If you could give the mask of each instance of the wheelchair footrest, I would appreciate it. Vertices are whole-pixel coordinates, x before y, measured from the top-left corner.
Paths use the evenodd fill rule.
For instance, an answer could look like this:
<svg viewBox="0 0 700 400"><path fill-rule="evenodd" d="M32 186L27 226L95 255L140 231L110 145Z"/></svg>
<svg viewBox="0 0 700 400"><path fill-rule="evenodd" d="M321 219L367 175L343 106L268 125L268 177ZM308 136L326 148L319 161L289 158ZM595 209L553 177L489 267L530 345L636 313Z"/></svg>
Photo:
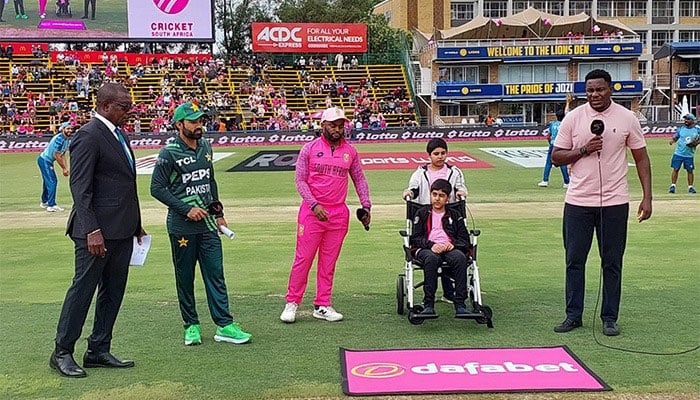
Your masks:
<svg viewBox="0 0 700 400"><path fill-rule="evenodd" d="M455 314L454 318L461 319L471 319L483 317L485 316L481 313L474 311L468 311L467 313L463 313Z"/></svg>
<svg viewBox="0 0 700 400"><path fill-rule="evenodd" d="M439 315L437 314L426 314L416 313L412 313L412 317L418 319L426 320L427 319L435 319L439 318Z"/></svg>

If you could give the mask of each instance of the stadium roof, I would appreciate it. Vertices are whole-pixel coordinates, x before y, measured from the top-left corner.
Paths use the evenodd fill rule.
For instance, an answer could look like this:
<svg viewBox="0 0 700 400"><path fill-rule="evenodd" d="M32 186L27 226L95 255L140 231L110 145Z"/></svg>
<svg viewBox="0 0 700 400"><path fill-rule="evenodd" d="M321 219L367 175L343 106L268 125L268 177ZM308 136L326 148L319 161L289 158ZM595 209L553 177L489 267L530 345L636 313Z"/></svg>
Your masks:
<svg viewBox="0 0 700 400"><path fill-rule="evenodd" d="M633 30L617 20L596 20L585 13L569 16L563 16L546 13L531 7L523 11L508 17L497 19L492 19L480 16L462 25L446 30L438 30L438 40L468 40L472 39L533 38L542 39L560 37L566 37L568 33L582 33L586 36L591 35L591 32L603 32L607 30L611 35L620 30L626 35L637 35Z"/></svg>
<svg viewBox="0 0 700 400"><path fill-rule="evenodd" d="M661 48L654 53L654 59L659 59L671 56L677 56L681 58L698 58L700 55L700 41L696 41L694 42L673 42L664 44Z"/></svg>

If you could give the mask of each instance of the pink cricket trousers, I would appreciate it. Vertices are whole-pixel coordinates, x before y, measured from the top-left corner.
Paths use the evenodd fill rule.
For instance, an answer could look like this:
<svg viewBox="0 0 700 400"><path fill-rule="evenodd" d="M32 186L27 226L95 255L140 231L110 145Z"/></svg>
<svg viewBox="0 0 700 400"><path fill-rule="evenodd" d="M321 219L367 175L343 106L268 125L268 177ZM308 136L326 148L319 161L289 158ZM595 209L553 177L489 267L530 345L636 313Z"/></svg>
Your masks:
<svg viewBox="0 0 700 400"><path fill-rule="evenodd" d="M344 204L329 206L324 206L329 215L328 220L324 222L319 221L306 204L302 204L298 214L297 237L295 258L291 269L287 292L286 301L301 304L308 280L308 276L315 256L318 251L316 295L312 304L320 306L330 306L334 274L337 260L345 237L348 231L349 217L349 208Z"/></svg>

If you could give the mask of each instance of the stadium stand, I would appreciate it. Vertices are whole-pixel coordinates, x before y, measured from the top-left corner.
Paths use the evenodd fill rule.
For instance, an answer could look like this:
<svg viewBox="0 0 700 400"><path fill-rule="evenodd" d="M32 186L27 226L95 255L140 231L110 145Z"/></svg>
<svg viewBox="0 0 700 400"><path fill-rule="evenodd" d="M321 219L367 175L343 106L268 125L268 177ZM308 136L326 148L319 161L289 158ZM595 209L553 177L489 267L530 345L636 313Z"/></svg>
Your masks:
<svg viewBox="0 0 700 400"><path fill-rule="evenodd" d="M416 113L403 65L347 65L339 69L334 66L266 66L262 68L249 67L245 64L234 66L215 60L189 62L187 55L174 55L171 59L140 63L130 63L113 55L98 62L81 63L77 57L45 53L15 55L12 60L0 59L0 84L3 104L0 108L0 133L54 133L62 120L70 120L78 125L87 121L94 106L94 90L105 80L122 81L131 91L134 105L133 120L127 130L141 132L165 130L176 105L194 97L217 117L211 126L218 130L255 129L299 129L302 120L318 118L319 112L331 104L345 109L348 118L361 120L357 126L370 127L397 126L416 121ZM251 107L255 99L263 106Z"/></svg>

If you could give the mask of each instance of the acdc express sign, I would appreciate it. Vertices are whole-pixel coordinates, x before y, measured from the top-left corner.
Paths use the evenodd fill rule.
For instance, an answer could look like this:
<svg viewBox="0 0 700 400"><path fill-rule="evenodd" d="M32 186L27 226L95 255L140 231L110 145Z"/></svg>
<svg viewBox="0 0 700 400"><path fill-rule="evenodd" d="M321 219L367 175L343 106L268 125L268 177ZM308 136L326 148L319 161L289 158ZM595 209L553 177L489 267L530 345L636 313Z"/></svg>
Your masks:
<svg viewBox="0 0 700 400"><path fill-rule="evenodd" d="M345 52L350 53L362 53L367 51L367 26L363 24L302 23L273 23L253 22L252 29L253 51L271 53Z"/></svg>

